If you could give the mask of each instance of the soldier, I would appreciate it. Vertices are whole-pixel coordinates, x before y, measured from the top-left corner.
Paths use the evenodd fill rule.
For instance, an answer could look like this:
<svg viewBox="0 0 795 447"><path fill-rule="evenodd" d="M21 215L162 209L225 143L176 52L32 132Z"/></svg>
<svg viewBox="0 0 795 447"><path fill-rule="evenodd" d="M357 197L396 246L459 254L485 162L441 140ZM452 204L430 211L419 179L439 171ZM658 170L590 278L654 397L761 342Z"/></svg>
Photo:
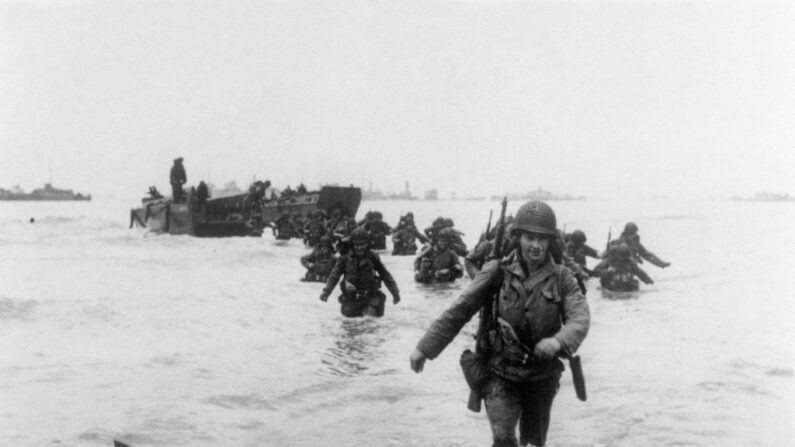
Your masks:
<svg viewBox="0 0 795 447"><path fill-rule="evenodd" d="M568 256L572 258L574 262L580 266L584 272L593 277L593 272L587 268L586 256L599 259L598 252L594 249L586 244L587 239L585 233L580 230L575 230L568 238L566 242L566 252Z"/></svg>
<svg viewBox="0 0 795 447"><path fill-rule="evenodd" d="M409 228L405 220L401 220L398 225L397 229L392 237L393 247L392 255L414 255L416 252L418 247L416 243L416 228Z"/></svg>
<svg viewBox="0 0 795 447"><path fill-rule="evenodd" d="M328 223L328 232L332 234L335 239L342 239L350 235L353 230L357 227L354 219L346 215L338 208L332 212L332 216Z"/></svg>
<svg viewBox="0 0 795 447"><path fill-rule="evenodd" d="M322 212L319 210L309 212L308 218L303 227L303 232L305 245L309 247L315 247L320 239L326 232L326 224L323 218Z"/></svg>
<svg viewBox="0 0 795 447"><path fill-rule="evenodd" d="M637 265L636 261L632 259L632 252L630 247L624 242L619 242L601 262L594 268L593 272L594 276L600 277L600 282L603 288L613 291L635 291L639 289L639 282L635 277L639 278L646 284L653 285L653 280Z"/></svg>
<svg viewBox="0 0 795 447"><path fill-rule="evenodd" d="M493 249L493 241L496 231L496 227L492 229L489 235L485 235L485 239L481 241L465 256L464 265L466 272L470 278L474 278L486 262ZM513 217L506 217L505 224L505 236L501 253L506 253L514 248L516 241L512 236L511 231L511 224L513 221Z"/></svg>
<svg viewBox="0 0 795 447"><path fill-rule="evenodd" d="M320 297L321 301L327 301L329 295L343 276L341 287L342 294L339 298L341 305L341 314L347 317L360 317L366 315L377 317L383 316L386 297L380 289L382 280L393 297L393 303L397 304L400 300L398 287L394 279L381 262L379 255L369 249L370 241L368 233L359 227L352 232L349 242L353 247L340 256L330 274Z"/></svg>
<svg viewBox="0 0 795 447"><path fill-rule="evenodd" d="M532 444L539 447L545 444L552 403L559 386L560 375L564 368L559 356L569 356L575 352L587 334L590 322L588 305L570 271L550 259L558 256L556 220L553 210L544 202L532 201L523 205L517 212L511 231L518 240L517 248L504 258L488 262L461 296L430 327L410 355L411 369L421 373L427 358L435 359L471 318L483 308L484 314L493 315L489 320L498 323L486 327L480 340L488 374L484 385L477 390L484 396L487 415L491 426L494 446L517 446L516 428L519 423L518 445Z"/></svg>
<svg viewBox="0 0 795 447"><path fill-rule="evenodd" d="M431 244L434 244L436 237L438 233L445 225L445 218L439 216L432 222L431 226L424 229L424 232Z"/></svg>
<svg viewBox="0 0 795 447"><path fill-rule="evenodd" d="M175 203L180 203L183 199L183 190L182 185L186 183L187 179L182 157L179 157L173 160L173 165L170 171L170 183L172 187L172 201Z"/></svg>
<svg viewBox="0 0 795 447"><path fill-rule="evenodd" d="M316 249L309 254L301 257L301 263L307 270L304 281L309 281L326 282L327 279L337 261L337 257L334 252L333 242L330 237L324 236L319 238Z"/></svg>
<svg viewBox="0 0 795 447"><path fill-rule="evenodd" d="M370 212L370 220L365 222L362 226L370 235L373 243L372 249L377 250L381 250L386 249L386 235L392 234L392 228L387 223L383 221L383 217L382 213L378 211Z"/></svg>
<svg viewBox="0 0 795 447"><path fill-rule="evenodd" d="M439 232L436 244L432 245L424 250L415 260L414 265L415 281L423 283L440 282L450 282L463 276L463 269L457 255L450 246L453 236L453 230L450 228L444 228Z"/></svg>
<svg viewBox="0 0 795 447"><path fill-rule="evenodd" d="M204 212L207 200L210 196L208 188L204 181L200 181L200 182L196 190L196 200L194 208L194 211L199 212Z"/></svg>
<svg viewBox="0 0 795 447"><path fill-rule="evenodd" d="M276 239L283 240L288 240L295 235L294 234L295 229L293 225L291 213L285 212L278 217L274 222L272 231Z"/></svg>
<svg viewBox="0 0 795 447"><path fill-rule="evenodd" d="M638 233L639 229L637 225L632 222L628 222L616 243L616 245L622 241L627 244L631 252L632 258L641 263L645 260L660 268L666 268L670 266L671 262L666 262L657 257L654 253L649 252L640 242L640 237Z"/></svg>

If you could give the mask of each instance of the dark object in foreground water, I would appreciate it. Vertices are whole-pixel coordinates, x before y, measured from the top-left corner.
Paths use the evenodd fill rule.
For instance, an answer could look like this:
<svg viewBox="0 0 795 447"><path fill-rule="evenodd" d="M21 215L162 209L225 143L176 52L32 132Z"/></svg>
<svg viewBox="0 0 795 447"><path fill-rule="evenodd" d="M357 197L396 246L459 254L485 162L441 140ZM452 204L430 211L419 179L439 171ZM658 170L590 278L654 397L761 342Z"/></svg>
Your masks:
<svg viewBox="0 0 795 447"><path fill-rule="evenodd" d="M113 446L116 447L132 447L127 444L114 439L113 442Z"/></svg>

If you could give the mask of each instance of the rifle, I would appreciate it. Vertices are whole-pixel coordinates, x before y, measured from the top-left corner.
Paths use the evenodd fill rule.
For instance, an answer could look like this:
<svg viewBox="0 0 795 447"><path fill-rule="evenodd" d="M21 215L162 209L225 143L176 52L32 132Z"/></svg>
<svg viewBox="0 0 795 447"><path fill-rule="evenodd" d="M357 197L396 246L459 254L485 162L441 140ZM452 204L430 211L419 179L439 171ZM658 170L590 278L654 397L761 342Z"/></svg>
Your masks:
<svg viewBox="0 0 795 447"><path fill-rule="evenodd" d="M485 235L484 239L488 239L490 231L491 231L491 225L493 213L493 210L490 210L489 218L488 221L486 229L484 235L485 233Z"/></svg>
<svg viewBox="0 0 795 447"><path fill-rule="evenodd" d="M608 251L610 247L612 227L610 225L609 229L606 246L605 251Z"/></svg>
<svg viewBox="0 0 795 447"><path fill-rule="evenodd" d="M485 355L482 341L484 337L488 337L488 331L491 325L492 314L491 310L492 304L492 300L488 300L480 310L479 315L480 319L476 339L475 353L481 356ZM490 255L488 256L488 260L496 259L502 256L501 250L505 226L505 215L507 204L507 196L505 196L501 203L501 210L500 217L497 223L495 237ZM468 402L468 409L474 412L480 412L481 408L481 401L484 396L480 389L474 389L470 388L470 392Z"/></svg>

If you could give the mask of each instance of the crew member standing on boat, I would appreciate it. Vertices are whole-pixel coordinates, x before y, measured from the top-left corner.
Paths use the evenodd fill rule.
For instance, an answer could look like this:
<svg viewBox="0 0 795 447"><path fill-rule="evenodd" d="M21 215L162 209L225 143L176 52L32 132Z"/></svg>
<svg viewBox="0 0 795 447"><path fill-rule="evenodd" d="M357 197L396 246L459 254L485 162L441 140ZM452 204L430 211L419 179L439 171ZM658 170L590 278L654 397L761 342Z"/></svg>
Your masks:
<svg viewBox="0 0 795 447"><path fill-rule="evenodd" d="M421 373L427 358L435 359L466 324L481 308L492 315L493 326L486 328L483 353L487 371L486 383L477 391L484 397L487 414L493 434L493 446L544 445L550 420L550 411L564 366L558 357L571 356L581 344L589 330L590 316L587 302L570 270L554 261L561 253L557 243L556 218L552 209L544 202L532 201L525 204L518 210L511 231L518 241L517 248L506 257L488 262L461 296L430 327L410 355L411 369ZM518 423L520 436L515 437Z"/></svg>
<svg viewBox="0 0 795 447"><path fill-rule="evenodd" d="M170 171L170 181L172 188L172 202L178 203L182 201L183 197L183 190L182 185L186 183L187 179L182 157L179 157L174 160L173 165Z"/></svg>
<svg viewBox="0 0 795 447"><path fill-rule="evenodd" d="M382 280L393 297L393 304L397 304L400 300L399 290L395 281L383 264L378 254L369 249L370 243L370 236L366 230L357 227L351 234L349 242L353 246L341 255L330 273L320 297L321 301L326 301L342 276L340 303L342 316L351 317L360 317L366 315L377 317L383 316L386 296L380 289Z"/></svg>

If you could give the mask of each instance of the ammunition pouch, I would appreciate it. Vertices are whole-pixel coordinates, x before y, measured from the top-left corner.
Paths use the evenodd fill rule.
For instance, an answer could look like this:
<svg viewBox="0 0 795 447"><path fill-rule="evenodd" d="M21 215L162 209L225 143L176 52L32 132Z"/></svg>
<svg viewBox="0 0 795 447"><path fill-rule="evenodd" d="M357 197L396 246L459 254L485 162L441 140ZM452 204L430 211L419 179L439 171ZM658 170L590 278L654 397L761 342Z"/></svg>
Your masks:
<svg viewBox="0 0 795 447"><path fill-rule="evenodd" d="M488 364L488 359L484 356L468 349L462 352L459 362L461 366L463 374L471 390L476 391L480 391L489 379L490 375Z"/></svg>

